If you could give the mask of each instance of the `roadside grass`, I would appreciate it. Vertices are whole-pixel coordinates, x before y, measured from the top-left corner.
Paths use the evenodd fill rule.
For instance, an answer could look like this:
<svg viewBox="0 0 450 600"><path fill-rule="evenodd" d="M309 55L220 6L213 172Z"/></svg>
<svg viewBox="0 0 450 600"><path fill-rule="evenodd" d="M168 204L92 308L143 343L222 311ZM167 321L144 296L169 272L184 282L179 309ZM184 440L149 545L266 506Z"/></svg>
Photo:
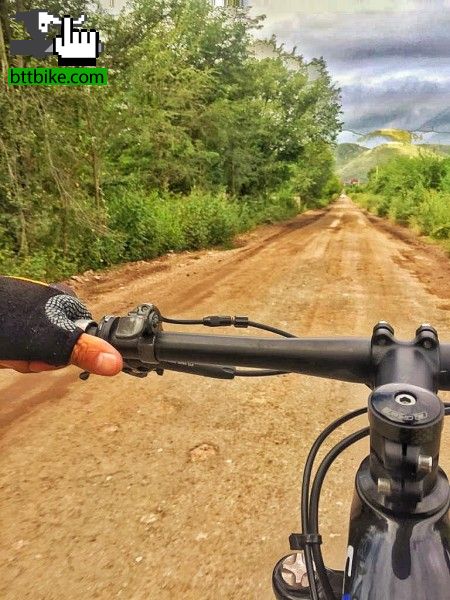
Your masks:
<svg viewBox="0 0 450 600"><path fill-rule="evenodd" d="M438 244L450 253L450 194L442 191L424 189L420 190L416 188L405 193L400 193L393 197L367 192L358 192L351 194L351 198L359 205L375 215L386 218L395 223L409 227L417 233L425 236Z"/></svg>
<svg viewBox="0 0 450 600"><path fill-rule="evenodd" d="M393 222L410 227L417 232L442 245L446 250L450 252L450 159L430 154L422 154L415 158L399 157L382 166L377 167L370 172L368 183L355 189L351 196L360 206L381 217L387 218Z"/></svg>
<svg viewBox="0 0 450 600"><path fill-rule="evenodd" d="M101 231L87 223L84 230L80 230L74 240L73 249L69 248L64 257L59 248L35 249L29 256L23 257L14 254L9 250L0 248L0 272L48 281L56 281L90 269L98 270L119 263L151 259L171 251L175 252L219 246L231 248L235 236L264 223L274 223L291 218L307 209L328 204L335 196L308 202L302 202L286 190L256 199L233 199L224 194L215 194L197 190L185 197L159 193L149 194L139 190L127 190L110 198L108 208L109 220Z"/></svg>

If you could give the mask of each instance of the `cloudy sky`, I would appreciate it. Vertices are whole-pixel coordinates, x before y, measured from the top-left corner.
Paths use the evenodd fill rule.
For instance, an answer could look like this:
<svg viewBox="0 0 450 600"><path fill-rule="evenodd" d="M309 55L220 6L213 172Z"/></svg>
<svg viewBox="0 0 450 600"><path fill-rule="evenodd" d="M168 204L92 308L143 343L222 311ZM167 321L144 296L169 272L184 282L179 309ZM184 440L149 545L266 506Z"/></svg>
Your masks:
<svg viewBox="0 0 450 600"><path fill-rule="evenodd" d="M450 0L250 0L253 14L267 14L263 33L269 36L273 33L289 48L295 45L307 60L321 55L326 59L330 72L342 91L345 127L364 132L377 128L388 127L450 131ZM443 135L427 134L425 140L450 143L450 134ZM356 138L350 133L343 133L340 141L349 141Z"/></svg>

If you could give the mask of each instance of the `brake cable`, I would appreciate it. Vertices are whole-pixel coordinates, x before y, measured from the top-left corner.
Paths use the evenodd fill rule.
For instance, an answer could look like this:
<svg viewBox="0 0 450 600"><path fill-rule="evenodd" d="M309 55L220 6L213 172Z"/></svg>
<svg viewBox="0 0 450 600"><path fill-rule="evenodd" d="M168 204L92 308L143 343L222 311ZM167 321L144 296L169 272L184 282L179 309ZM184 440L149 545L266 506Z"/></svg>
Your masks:
<svg viewBox="0 0 450 600"><path fill-rule="evenodd" d="M233 326L236 328L246 328L251 327L269 332L287 338L297 338L295 335L275 327L253 321L245 316L226 316L212 315L204 317L200 319L178 319L165 317L161 315L160 321L168 324L185 325L201 325L209 327L222 327ZM240 370L236 369L235 373L235 377L260 377L275 376L289 374L289 372L280 370L259 369L255 370Z"/></svg>
<svg viewBox="0 0 450 600"><path fill-rule="evenodd" d="M303 476L301 496L301 516L303 536L312 536L313 542L303 543L303 548L291 547L291 549L304 549L305 559L310 587L313 600L319 600L319 594L314 572L314 563L315 565L319 581L328 600L335 600L335 596L330 584L323 559L320 545L321 541L318 531L319 502L321 490L327 471L336 458L349 446L369 435L369 428L365 428L351 434L336 444L325 457L317 470L313 483L311 494L309 492L313 463L321 446L327 437L341 425L352 419L367 413L367 407L350 412L336 420L327 427L318 437L311 448L306 462ZM443 403L445 416L450 416L450 403ZM296 540L297 534L293 534L292 539Z"/></svg>
<svg viewBox="0 0 450 600"><path fill-rule="evenodd" d="M310 483L314 462L320 448L326 439L339 427L352 419L367 413L367 406L353 411L337 419L329 425L322 431L313 444L307 458L303 474L301 489L301 523L302 535L294 534L290 537L291 549L296 550L303 549L305 557L305 561L313 600L319 599L314 573L312 550L311 546L314 546L314 542L304 543L305 537L311 532L310 521L310 508L309 504L310 488ZM324 588L322 581L329 581L324 567L323 572L319 572L321 565L317 565L319 580ZM317 545L320 552L320 539L317 534ZM295 543L298 537L302 538L300 543Z"/></svg>
<svg viewBox="0 0 450 600"><path fill-rule="evenodd" d="M349 435L333 447L320 464L313 482L310 499L310 532L313 534L318 534L318 520L319 500L323 482L329 468L334 461L343 451L354 443L366 437L370 432L370 428L366 427ZM327 600L335 600L335 596L330 584L326 571L320 546L318 543L312 546L312 552L319 579ZM317 585L314 577L313 578L313 586Z"/></svg>
<svg viewBox="0 0 450 600"><path fill-rule="evenodd" d="M277 328L250 320L247 316L226 316L212 315L204 317L200 319L178 319L165 317L161 314L160 321L167 323L181 325L203 325L209 327L220 327L233 326L237 328L245 328L252 327L270 332L288 338L296 338L297 336L293 334Z"/></svg>

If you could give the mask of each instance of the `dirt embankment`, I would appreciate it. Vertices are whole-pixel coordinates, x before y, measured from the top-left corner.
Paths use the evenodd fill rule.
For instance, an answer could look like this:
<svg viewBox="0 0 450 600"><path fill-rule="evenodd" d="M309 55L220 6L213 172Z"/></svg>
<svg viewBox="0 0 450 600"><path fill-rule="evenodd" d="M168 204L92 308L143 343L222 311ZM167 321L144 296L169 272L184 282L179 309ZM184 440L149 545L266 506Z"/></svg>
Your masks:
<svg viewBox="0 0 450 600"><path fill-rule="evenodd" d="M272 379L226 382L173 374L139 380L122 375L110 380L94 378L82 384L74 368L49 375L18 376L0 373L1 398L1 560L0 597L9 600L111 599L160 600L272 599L270 581L273 564L288 550L288 533L298 530L299 480L307 452L315 436L333 418L365 403L369 391L363 387L292 375ZM208 314L245 314L303 335L370 335L373 324L382 318L393 323L399 336L411 337L418 323L431 322L438 328L441 338L450 340L450 261L441 253L366 216L346 198L327 211L314 211L283 225L262 227L245 238L240 247L227 251L207 251L168 256L154 261L124 266L76 283L77 290L99 316L105 313L122 313L143 301L153 301L168 316L202 316ZM342 566L345 553L347 520L354 473L367 448L366 440L340 458L328 477L323 496L321 520L325 555L332 566ZM442 465L449 468L449 443L444 440Z"/></svg>

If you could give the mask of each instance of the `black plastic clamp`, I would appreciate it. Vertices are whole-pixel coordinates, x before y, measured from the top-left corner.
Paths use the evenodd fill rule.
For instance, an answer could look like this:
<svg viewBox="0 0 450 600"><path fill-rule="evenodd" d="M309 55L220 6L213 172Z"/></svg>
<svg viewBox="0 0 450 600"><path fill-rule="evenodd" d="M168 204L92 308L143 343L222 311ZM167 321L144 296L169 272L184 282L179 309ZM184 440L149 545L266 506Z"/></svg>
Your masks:
<svg viewBox="0 0 450 600"><path fill-rule="evenodd" d="M247 328L248 326L249 318L246 316L235 316L234 319L234 327L237 328Z"/></svg>
<svg viewBox="0 0 450 600"><path fill-rule="evenodd" d="M322 536L317 533L292 533L289 537L290 550L304 550L306 546L318 545L322 544Z"/></svg>

